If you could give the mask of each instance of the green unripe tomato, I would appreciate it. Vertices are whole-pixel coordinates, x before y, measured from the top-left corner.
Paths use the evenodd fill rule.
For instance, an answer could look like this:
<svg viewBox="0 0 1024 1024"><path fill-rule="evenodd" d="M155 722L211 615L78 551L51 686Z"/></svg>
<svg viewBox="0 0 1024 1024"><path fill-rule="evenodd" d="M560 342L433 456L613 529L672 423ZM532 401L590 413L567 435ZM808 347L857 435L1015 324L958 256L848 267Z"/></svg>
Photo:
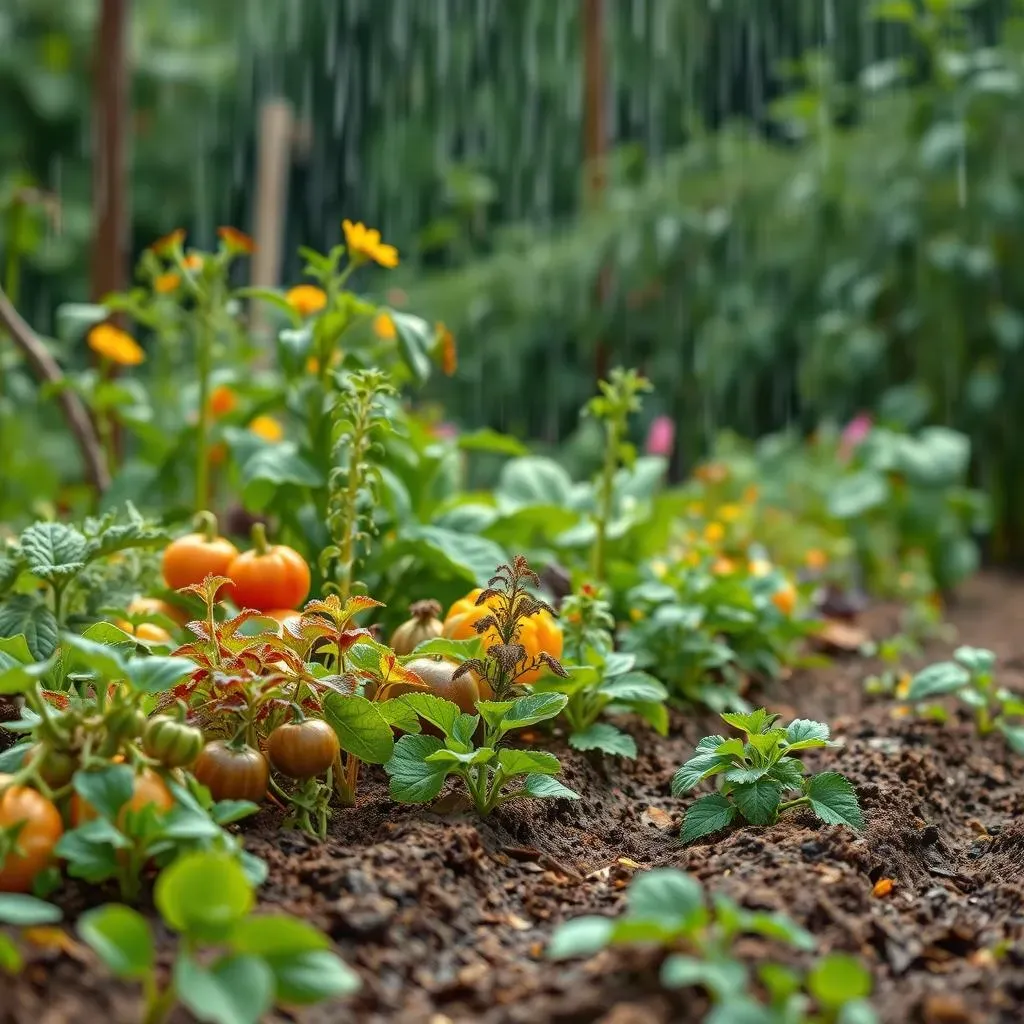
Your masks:
<svg viewBox="0 0 1024 1024"><path fill-rule="evenodd" d="M201 730L167 716L158 715L150 719L143 734L142 745L146 754L155 759L168 768L187 767L195 761L204 746L204 737Z"/></svg>
<svg viewBox="0 0 1024 1024"><path fill-rule="evenodd" d="M115 738L120 741L131 740L140 736L146 727L148 719L142 709L128 705L115 707L109 711L105 717L104 723L108 737Z"/></svg>

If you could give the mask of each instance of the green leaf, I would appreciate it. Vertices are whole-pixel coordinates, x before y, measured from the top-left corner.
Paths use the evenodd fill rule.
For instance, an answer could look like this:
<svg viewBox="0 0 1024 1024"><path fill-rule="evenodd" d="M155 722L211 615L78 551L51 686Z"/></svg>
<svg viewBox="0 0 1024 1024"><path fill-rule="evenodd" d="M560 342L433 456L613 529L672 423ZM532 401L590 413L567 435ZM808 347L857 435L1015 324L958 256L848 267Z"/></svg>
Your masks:
<svg viewBox="0 0 1024 1024"><path fill-rule="evenodd" d="M77 924L78 935L97 955L112 973L122 979L136 979L144 977L153 969L155 962L155 947L152 932L148 923L138 911L123 905L113 904L103 906L87 912L80 917Z"/></svg>
<svg viewBox="0 0 1024 1024"><path fill-rule="evenodd" d="M0 893L0 923L15 926L24 927L57 923L62 920L63 912L59 907L30 895L14 893Z"/></svg>
<svg viewBox="0 0 1024 1024"><path fill-rule="evenodd" d="M557 774L561 768L560 762L556 756L548 752L506 748L499 751L498 756L498 762L504 774L509 777L532 773L547 774Z"/></svg>
<svg viewBox="0 0 1024 1024"><path fill-rule="evenodd" d="M776 714L769 714L763 707L748 713L724 713L719 716L728 724L752 736L766 732L772 727L772 723L780 717Z"/></svg>
<svg viewBox="0 0 1024 1024"><path fill-rule="evenodd" d="M358 975L330 950L322 949L268 956L265 961L273 973L277 1000L286 1005L308 1005L353 994L361 988L361 981Z"/></svg>
<svg viewBox="0 0 1024 1024"><path fill-rule="evenodd" d="M534 505L572 507L573 501L573 481L565 469L551 458L529 455L508 462L502 469L494 494L499 508L506 514Z"/></svg>
<svg viewBox="0 0 1024 1024"><path fill-rule="evenodd" d="M654 702L665 701L668 697L668 691L661 682L644 672L634 671L603 681L598 688L599 692L619 702L625 703L640 702Z"/></svg>
<svg viewBox="0 0 1024 1024"><path fill-rule="evenodd" d="M705 908L705 898L703 886L696 879L682 871L670 868L659 868L637 874L627 891L627 901L630 914L640 918L683 921Z"/></svg>
<svg viewBox="0 0 1024 1024"><path fill-rule="evenodd" d="M681 835L683 842L688 843L702 837L724 829L732 822L737 812L736 807L725 797L720 794L712 794L700 798L687 810Z"/></svg>
<svg viewBox="0 0 1024 1024"><path fill-rule="evenodd" d="M916 23L917 13L913 0L877 0L870 12L875 19L910 24Z"/></svg>
<svg viewBox="0 0 1024 1024"><path fill-rule="evenodd" d="M209 967L201 965L188 955L183 953L177 957L174 968L174 984L179 1000L200 1021L215 1024L257 1024L274 1003L274 978L271 968L258 957L243 955L233 955L220 958Z"/></svg>
<svg viewBox="0 0 1024 1024"><path fill-rule="evenodd" d="M212 943L219 942L232 932L239 921L246 917L254 905L254 892L238 860L229 854L216 852L195 852L184 854L163 870L156 882L154 893L155 902L166 923L176 931L195 940Z"/></svg>
<svg viewBox="0 0 1024 1024"><path fill-rule="evenodd" d="M783 791L802 788L804 775L804 766L800 759L784 757L768 770L767 777L776 781L783 787Z"/></svg>
<svg viewBox="0 0 1024 1024"><path fill-rule="evenodd" d="M325 934L304 920L287 914L279 913L253 915L238 923L230 941L231 948L237 952L265 957L306 952L330 948L330 941Z"/></svg>
<svg viewBox="0 0 1024 1024"><path fill-rule="evenodd" d="M781 786L773 780L763 778L756 781L734 785L732 796L738 809L752 825L768 825L774 823L781 798Z"/></svg>
<svg viewBox="0 0 1024 1024"><path fill-rule="evenodd" d="M786 740L789 745L789 750L826 746L830 738L830 729L826 724L804 719L796 719L791 722L786 730Z"/></svg>
<svg viewBox="0 0 1024 1024"><path fill-rule="evenodd" d="M21 972L24 966L24 958L11 936L0 932L0 969L10 975L15 976Z"/></svg>
<svg viewBox="0 0 1024 1024"><path fill-rule="evenodd" d="M553 933L546 952L549 959L560 960L592 956L606 947L609 943L615 922L609 918L594 915L581 917L559 925Z"/></svg>
<svg viewBox="0 0 1024 1024"><path fill-rule="evenodd" d="M637 745L633 737L612 725L598 722L584 730L572 733L569 738L569 745L574 749L583 751L598 750L610 755L628 758L637 758Z"/></svg>
<svg viewBox="0 0 1024 1024"><path fill-rule="evenodd" d="M77 530L65 524L56 522L42 522L28 527L20 536L19 543L30 572L45 579L66 580L77 574L85 565L88 545L84 536Z"/></svg>
<svg viewBox="0 0 1024 1024"><path fill-rule="evenodd" d="M871 994L872 986L872 976L866 967L853 957L837 953L828 955L817 962L808 974L806 981L808 990L822 1008L837 1010L848 1002L864 998Z"/></svg>
<svg viewBox="0 0 1024 1024"><path fill-rule="evenodd" d="M381 712L380 706L358 695L344 695L332 692L323 699L324 718L337 734L342 750L368 763L383 764L392 756L394 749L394 738L389 722Z"/></svg>
<svg viewBox="0 0 1024 1024"><path fill-rule="evenodd" d="M256 511L266 509L279 488L318 488L323 486L324 480L320 473L300 456L297 445L288 440L274 443L265 443L256 448L242 465L241 476L244 502L247 508Z"/></svg>
<svg viewBox="0 0 1024 1024"><path fill-rule="evenodd" d="M29 648L26 638L23 633L15 636L0 638L0 674L10 669L30 665L36 660Z"/></svg>
<svg viewBox="0 0 1024 1024"><path fill-rule="evenodd" d="M196 669L196 664L186 657L164 656L148 656L130 659L127 668L127 678L135 689L150 694L165 692L175 686Z"/></svg>
<svg viewBox="0 0 1024 1024"><path fill-rule="evenodd" d="M806 794L809 798L811 807L820 819L830 824L844 824L856 829L864 828L864 821L855 789L845 777L835 772L824 772L810 778L806 783Z"/></svg>
<svg viewBox="0 0 1024 1024"><path fill-rule="evenodd" d="M73 787L81 798L107 820L115 821L123 806L131 799L134 789L134 773L131 767L125 764L113 764L102 769L76 772L73 779Z"/></svg>
<svg viewBox="0 0 1024 1024"><path fill-rule="evenodd" d="M989 674L995 669L996 657L992 651L986 649L968 646L961 646L954 651L953 659L974 674L985 675Z"/></svg>
<svg viewBox="0 0 1024 1024"><path fill-rule="evenodd" d="M405 363L411 371L415 380L421 384L427 381L431 374L430 352L434 344L435 332L428 322L417 316L388 309L383 310L395 326L399 350Z"/></svg>
<svg viewBox="0 0 1024 1024"><path fill-rule="evenodd" d="M378 709L383 718L394 728L406 733L421 733L421 726L419 717L413 709L398 698L392 698L381 702L375 702Z"/></svg>
<svg viewBox="0 0 1024 1024"><path fill-rule="evenodd" d="M1013 726L1000 722L998 727L1010 749L1017 754L1024 755L1024 727L1020 726Z"/></svg>
<svg viewBox="0 0 1024 1024"><path fill-rule="evenodd" d="M726 1002L747 988L747 970L743 964L729 960L717 961L705 960L674 953L664 961L660 973L660 979L663 986L670 989L700 986L712 993L716 1000ZM728 1020L740 1020L731 1015Z"/></svg>
<svg viewBox="0 0 1024 1024"><path fill-rule="evenodd" d="M866 470L843 476L832 489L828 497L828 513L838 520L849 520L864 516L869 512L886 504L889 499L890 490L887 480L882 474L872 470Z"/></svg>
<svg viewBox="0 0 1024 1024"><path fill-rule="evenodd" d="M970 683L970 674L967 669L953 661L945 661L928 666L913 677L905 700L913 702L936 696L952 693L965 687Z"/></svg>
<svg viewBox="0 0 1024 1024"><path fill-rule="evenodd" d="M524 790L525 794L535 798L552 799L570 799L575 800L580 798L578 793L567 787L549 775L541 774L530 774L525 777Z"/></svg>
<svg viewBox="0 0 1024 1024"><path fill-rule="evenodd" d="M0 636L7 637L23 635L34 659L43 660L49 657L57 647L59 636L59 627L53 612L36 594L14 594L0 603Z"/></svg>
<svg viewBox="0 0 1024 1024"><path fill-rule="evenodd" d="M61 645L66 654L68 668L72 671L86 669L102 680L112 681L121 679L126 674L126 663L117 647L85 638L76 634L67 633L62 636Z"/></svg>
<svg viewBox="0 0 1024 1024"><path fill-rule="evenodd" d="M739 930L747 934L755 934L787 944L804 951L811 952L817 948L817 943L814 937L782 912L740 912Z"/></svg>
<svg viewBox="0 0 1024 1024"><path fill-rule="evenodd" d="M520 729L557 716L564 708L568 702L568 696L560 693L532 693L516 699L502 717L500 727L502 735L513 729Z"/></svg>
<svg viewBox="0 0 1024 1024"><path fill-rule="evenodd" d="M125 836L107 819L99 818L88 822L77 828L63 833L55 848L55 855L67 862L69 875L92 882L98 882L115 876L119 869L118 852L132 846L131 841Z"/></svg>
<svg viewBox="0 0 1024 1024"><path fill-rule="evenodd" d="M449 764L427 762L425 758L443 748L443 742L435 737L420 735L404 735L395 743L392 757L384 766L390 780L390 794L395 801L406 803L425 803L437 797L451 768Z"/></svg>
<svg viewBox="0 0 1024 1024"><path fill-rule="evenodd" d="M678 768L674 774L671 783L671 792L673 796L680 796L693 789L702 781L711 775L729 769L733 764L733 758L729 756L720 756L716 753L703 751L697 754Z"/></svg>
<svg viewBox="0 0 1024 1024"><path fill-rule="evenodd" d="M453 640L442 637L438 637L420 643L410 654L400 658L401 664L407 664L411 661L422 657L439 655L461 663L466 660L480 656L482 652L482 643L480 638L476 637L466 640Z"/></svg>
<svg viewBox="0 0 1024 1024"><path fill-rule="evenodd" d="M474 451L480 451L511 456L525 456L529 454L529 448L515 437L497 432L489 428L482 428L475 431L460 435L457 440L458 447L463 450Z"/></svg>
<svg viewBox="0 0 1024 1024"><path fill-rule="evenodd" d="M442 731L445 736L450 736L456 723L462 714L461 709L454 703L431 693L421 692L404 694L394 699L401 701L414 711L419 716Z"/></svg>
<svg viewBox="0 0 1024 1024"><path fill-rule="evenodd" d="M508 561L508 556L500 545L482 537L434 525L409 525L403 529L401 541L391 546L389 550L394 558L414 557L418 565L435 572L440 579L455 577L483 588L494 572L495 566Z"/></svg>
<svg viewBox="0 0 1024 1024"><path fill-rule="evenodd" d="M251 286L236 289L233 293L233 297L240 299L254 299L269 304L285 316L295 329L302 326L302 318L298 311L290 304L282 293L269 288Z"/></svg>

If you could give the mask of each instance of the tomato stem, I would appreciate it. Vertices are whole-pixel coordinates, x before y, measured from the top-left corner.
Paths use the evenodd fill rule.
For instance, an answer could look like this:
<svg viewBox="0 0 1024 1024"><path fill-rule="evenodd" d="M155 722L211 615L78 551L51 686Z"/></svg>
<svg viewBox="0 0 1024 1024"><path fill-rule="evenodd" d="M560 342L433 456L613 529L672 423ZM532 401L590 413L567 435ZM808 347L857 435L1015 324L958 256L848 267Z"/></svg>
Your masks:
<svg viewBox="0 0 1024 1024"><path fill-rule="evenodd" d="M209 403L210 378L212 369L212 333L207 314L199 316L198 358L199 392L199 402L197 432L197 451L195 497L197 509L203 509L208 503L208 435L210 414Z"/></svg>
<svg viewBox="0 0 1024 1024"><path fill-rule="evenodd" d="M267 554L269 549L265 524L258 522L253 525L251 533L251 537L254 548L258 556L263 556Z"/></svg>
<svg viewBox="0 0 1024 1024"><path fill-rule="evenodd" d="M206 541L211 543L217 540L219 536L219 525L216 516L211 512L206 509L197 513L194 519L195 528L197 532L201 533Z"/></svg>

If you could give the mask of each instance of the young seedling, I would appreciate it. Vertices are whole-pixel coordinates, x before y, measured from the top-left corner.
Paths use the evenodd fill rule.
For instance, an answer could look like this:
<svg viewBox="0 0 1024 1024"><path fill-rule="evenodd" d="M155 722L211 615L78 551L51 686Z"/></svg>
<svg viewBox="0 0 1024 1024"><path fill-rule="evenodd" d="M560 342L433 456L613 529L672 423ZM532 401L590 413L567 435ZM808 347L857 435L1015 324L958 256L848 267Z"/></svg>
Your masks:
<svg viewBox="0 0 1024 1024"><path fill-rule="evenodd" d="M972 710L978 735L983 736L997 730L1003 735L1006 743L1015 753L1024 754L1024 722L1016 721L1024 717L1024 697L1007 689L995 685L994 670L996 659L994 653L985 649L963 646L954 651L952 660L937 663L927 667L913 677L905 696L908 703L915 703L939 696L954 695ZM932 716L946 718L941 708L931 706Z"/></svg>
<svg viewBox="0 0 1024 1024"><path fill-rule="evenodd" d="M854 786L842 775L830 771L807 777L804 763L792 755L801 750L829 746L830 729L826 724L797 718L785 728L774 726L779 716L761 709L748 713L726 713L721 719L744 733L744 740L714 735L700 739L694 756L677 770L672 780L672 794L678 796L690 791L706 779L720 775L719 792L699 798L686 812L682 834L683 842L690 842L729 826L738 815L755 825L772 825L782 812L807 806L824 822L862 829L864 822ZM784 801L783 795L799 790L800 795Z"/></svg>
<svg viewBox="0 0 1024 1024"><path fill-rule="evenodd" d="M668 729L667 690L656 678L635 668L636 655L615 651L612 630L615 624L610 607L593 585L584 584L577 593L566 598L561 607L561 618L564 628L566 659L570 664L568 678L549 677L534 683L533 692L562 692L569 698L563 714L570 727L569 745L578 750L600 750L607 754L635 758L637 753L636 742L630 735L608 722L600 721L602 716L632 712L645 719L662 736Z"/></svg>
<svg viewBox="0 0 1024 1024"><path fill-rule="evenodd" d="M27 929L48 928L57 924L62 920L63 913L60 908L43 900L27 894L0 892L0 923L10 928ZM18 974L24 966L24 958L15 938L6 931L0 934L0 969L10 975Z"/></svg>
<svg viewBox="0 0 1024 1024"><path fill-rule="evenodd" d="M252 885L235 859L215 852L197 852L180 857L160 874L155 887L155 902L165 925L178 937L179 945L170 978L161 983L156 960L156 945L152 927L141 914L129 907L112 903L87 912L78 921L78 935L117 977L142 983L144 1003L143 1024L162 1024L179 1003L201 1020L227 1024L257 1024L274 1005L305 1006L352 994L360 988L360 978L331 951L328 938L308 923L285 914L252 914L255 898Z"/></svg>
<svg viewBox="0 0 1024 1024"><path fill-rule="evenodd" d="M815 938L783 914L747 911L719 893L709 898L699 881L676 869L655 869L636 876L629 886L625 911L620 917L587 916L564 923L555 932L546 953L554 960L591 956L608 947L641 945L665 948L669 952L661 964L661 984L670 989L701 987L714 1005L704 1024L790 1024L874 1024L876 1017L866 1001L872 986L870 973L855 959L837 954L820 960L807 975L770 961L759 963L754 975L733 948L742 935L756 935L807 953L815 951ZM755 976L768 1001L763 1003L755 986Z"/></svg>

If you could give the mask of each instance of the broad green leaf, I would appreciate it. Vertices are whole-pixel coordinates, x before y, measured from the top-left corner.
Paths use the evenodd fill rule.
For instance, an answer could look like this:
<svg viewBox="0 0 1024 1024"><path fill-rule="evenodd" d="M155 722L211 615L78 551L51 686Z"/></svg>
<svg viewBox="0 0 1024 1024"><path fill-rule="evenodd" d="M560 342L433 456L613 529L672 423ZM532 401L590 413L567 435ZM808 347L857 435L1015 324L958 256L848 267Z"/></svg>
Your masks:
<svg viewBox="0 0 1024 1024"><path fill-rule="evenodd" d="M83 800L109 821L115 821L122 807L131 799L134 789L134 773L131 767L125 764L113 764L101 769L76 772L73 779L74 789Z"/></svg>
<svg viewBox="0 0 1024 1024"><path fill-rule="evenodd" d="M57 647L59 636L59 627L53 612L36 594L15 594L6 598L0 605L0 637L14 637L23 634L34 659L41 661L49 657Z"/></svg>
<svg viewBox="0 0 1024 1024"><path fill-rule="evenodd" d="M718 961L705 960L674 953L664 961L660 973L661 984L670 989L700 986L712 993L718 1001L727 1000L744 991L747 984L747 968L737 961L722 960Z"/></svg>
<svg viewBox="0 0 1024 1024"><path fill-rule="evenodd" d="M529 448L519 440L509 435L500 433L488 428L483 428L472 432L460 435L457 440L458 447L464 450L473 451L480 451L511 456L525 456L529 454Z"/></svg>
<svg viewBox="0 0 1024 1024"><path fill-rule="evenodd" d="M723 721L732 726L751 735L765 733L779 716L775 714L770 714L763 708L759 708L751 712L743 713L724 713L720 715Z"/></svg>
<svg viewBox="0 0 1024 1024"><path fill-rule="evenodd" d="M63 913L59 907L30 895L15 893L0 893L0 923L21 927L52 924L62 921Z"/></svg>
<svg viewBox="0 0 1024 1024"><path fill-rule="evenodd" d="M511 701L498 702L494 701L478 701L476 707L478 712L491 729L498 729L515 702Z"/></svg>
<svg viewBox="0 0 1024 1024"><path fill-rule="evenodd" d="M889 499L890 490L886 478L881 474L871 469L843 476L833 488L828 497L828 510L830 515L839 520L856 519L877 508L884 506Z"/></svg>
<svg viewBox="0 0 1024 1024"><path fill-rule="evenodd" d="M660 702L637 702L629 705L629 710L641 717L646 722L661 736L667 736L669 727L669 716L668 709L664 703ZM612 711L611 707L607 710Z"/></svg>
<svg viewBox="0 0 1024 1024"><path fill-rule="evenodd" d="M402 702L400 698L392 698L381 702L377 702L376 705L382 716L392 727L406 733L418 733L422 731L419 717L410 706Z"/></svg>
<svg viewBox="0 0 1024 1024"><path fill-rule="evenodd" d="M684 920L705 907L704 889L696 879L682 871L670 868L659 868L637 874L630 885L627 894L627 903L630 914L639 918Z"/></svg>
<svg viewBox="0 0 1024 1024"><path fill-rule="evenodd" d="M912 680L906 696L907 700L913 702L936 696L952 693L968 685L970 681L970 675L967 669L955 662L947 661L931 665L916 674Z"/></svg>
<svg viewBox="0 0 1024 1024"><path fill-rule="evenodd" d="M845 1003L867 997L872 991L872 975L860 961L849 955L834 953L819 960L809 972L806 982L808 990L822 1008L837 1010Z"/></svg>
<svg viewBox="0 0 1024 1024"><path fill-rule="evenodd" d="M774 823L781 798L781 786L772 780L764 778L752 782L736 784L731 792L737 808L752 825L768 825Z"/></svg>
<svg viewBox="0 0 1024 1024"><path fill-rule="evenodd" d="M439 579L458 578L479 587L485 586L494 572L495 566L508 561L508 556L501 546L486 538L434 525L410 526L403 528L401 539L388 549L395 558L415 557L417 564L436 573Z"/></svg>
<svg viewBox="0 0 1024 1024"><path fill-rule="evenodd" d="M568 696L560 693L532 693L517 699L503 716L500 727L502 735L514 729L520 729L556 717L564 708L568 702Z"/></svg>
<svg viewBox="0 0 1024 1024"><path fill-rule="evenodd" d="M345 695L332 692L327 694L323 701L324 718L336 732L342 750L368 763L383 764L392 756L394 749L394 738L389 722L382 713L379 706L359 695Z"/></svg>
<svg viewBox="0 0 1024 1024"><path fill-rule="evenodd" d="M144 977L153 969L155 962L155 947L151 929L145 918L136 910L120 904L110 904L89 911L82 915L77 922L77 934L99 957L110 971L119 978L136 979Z"/></svg>
<svg viewBox="0 0 1024 1024"><path fill-rule="evenodd" d="M91 882L99 882L115 876L120 868L118 852L131 846L131 842L108 819L100 818L88 822L77 828L63 833L55 848L55 854L67 863L67 870L69 875Z"/></svg>
<svg viewBox="0 0 1024 1024"><path fill-rule="evenodd" d="M798 789L802 787L804 776L804 766L800 759L784 757L770 768L767 774L769 778L773 779L781 785L784 791L792 789Z"/></svg>
<svg viewBox="0 0 1024 1024"><path fill-rule="evenodd" d="M290 441L260 444L245 461L241 471L243 497L247 508L258 511L267 507L279 488L320 488L325 482L319 472L299 455L298 447Z"/></svg>
<svg viewBox="0 0 1024 1024"><path fill-rule="evenodd" d="M420 317L406 313L400 313L391 309L383 310L394 325L399 349L406 364L411 371L416 381L421 384L427 381L431 374L431 363L430 352L434 344L435 332L432 326Z"/></svg>
<svg viewBox="0 0 1024 1024"><path fill-rule="evenodd" d="M66 580L80 572L86 563L88 545L86 539L77 529L59 522L41 522L28 527L21 535L19 541L22 554L26 561L30 572L45 579Z"/></svg>
<svg viewBox="0 0 1024 1024"><path fill-rule="evenodd" d="M677 769L673 776L671 783L671 792L673 796L680 796L693 789L702 781L711 775L729 769L734 763L732 757L722 757L710 752L703 752L696 755Z"/></svg>
<svg viewBox="0 0 1024 1024"><path fill-rule="evenodd" d="M237 859L227 853L211 852L185 853L163 870L156 882L154 893L155 902L166 923L177 932L199 941L211 943L222 941L251 910L255 900L253 889Z"/></svg>
<svg viewBox="0 0 1024 1024"><path fill-rule="evenodd" d="M422 692L404 694L396 699L404 703L426 721L438 728L447 736L451 735L456 722L462 713L459 707L452 702L431 693Z"/></svg>
<svg viewBox="0 0 1024 1024"><path fill-rule="evenodd" d="M426 762L425 758L443 748L443 742L435 737L420 735L404 735L395 743L392 758L383 766L390 779L390 794L395 801L406 803L425 803L437 797L451 768L451 764Z"/></svg>
<svg viewBox="0 0 1024 1024"><path fill-rule="evenodd" d="M668 697L668 691L661 682L644 672L634 671L602 682L599 688L599 692L619 702L630 703L635 701L648 702L665 701Z"/></svg>
<svg viewBox="0 0 1024 1024"><path fill-rule="evenodd" d="M534 505L572 507L573 481L564 468L552 459L541 456L527 456L509 461L503 468L494 494L500 509L507 514Z"/></svg>
<svg viewBox="0 0 1024 1024"><path fill-rule="evenodd" d="M15 976L21 972L24 966L24 958L11 936L0 932L0 970L5 971L8 975Z"/></svg>
<svg viewBox="0 0 1024 1024"><path fill-rule="evenodd" d="M460 662L480 656L482 652L482 643L480 638L476 637L466 640L454 640L442 637L438 637L422 642L408 655L404 656L399 660L405 665L411 661L422 657L438 655Z"/></svg>
<svg viewBox="0 0 1024 1024"><path fill-rule="evenodd" d="M273 973L277 1000L286 1005L308 1005L353 994L361 988L360 977L334 953L327 949L321 949L269 956L264 959Z"/></svg>
<svg viewBox="0 0 1024 1024"><path fill-rule="evenodd" d="M424 759L427 764L447 764L451 766L481 764L489 763L495 757L495 750L489 746L462 752L444 748L427 755Z"/></svg>
<svg viewBox="0 0 1024 1024"><path fill-rule="evenodd" d="M174 964L174 984L179 999L198 1021L214 1024L257 1024L274 1003L274 976L270 967L259 957L244 955L227 955L205 967L186 953L181 953Z"/></svg>
<svg viewBox="0 0 1024 1024"><path fill-rule="evenodd" d="M820 819L830 824L844 824L856 829L864 828L864 820L854 786L843 776L834 772L824 772L810 778L806 784L806 794L809 798L811 807Z"/></svg>
<svg viewBox="0 0 1024 1024"><path fill-rule="evenodd" d="M827 745L830 739L830 729L826 724L803 719L796 719L790 723L786 730L786 739L790 749L800 749Z"/></svg>
<svg viewBox="0 0 1024 1024"><path fill-rule="evenodd" d="M26 638L23 633L15 636L0 638L0 674L11 668L33 664L36 660L29 648Z"/></svg>
<svg viewBox="0 0 1024 1024"><path fill-rule="evenodd" d="M818 947L814 936L798 925L790 918L782 913L754 912L741 912L740 930L749 934L756 934L782 942L804 951L813 951Z"/></svg>
<svg viewBox="0 0 1024 1024"><path fill-rule="evenodd" d="M737 812L735 806L721 794L712 794L700 798L687 810L681 835L683 842L688 843L702 837L724 829L733 821Z"/></svg>
<svg viewBox="0 0 1024 1024"><path fill-rule="evenodd" d="M196 665L189 658L170 656L149 656L130 659L127 668L127 677L134 688L145 693L154 694L170 690L196 669Z"/></svg>
<svg viewBox="0 0 1024 1024"><path fill-rule="evenodd" d="M1024 726L1011 726L1004 723L998 723L998 727L1003 735L1006 742L1012 751L1020 755L1024 755Z"/></svg>
<svg viewBox="0 0 1024 1024"><path fill-rule="evenodd" d="M572 733L569 738L569 744L572 748L583 751L598 750L610 755L631 758L637 757L637 745L633 737L612 725L598 722L584 730Z"/></svg>
<svg viewBox="0 0 1024 1024"><path fill-rule="evenodd" d="M325 934L304 920L287 914L255 914L238 923L229 943L236 952L266 957L279 955L300 953L330 948L330 941Z"/></svg>
<svg viewBox="0 0 1024 1024"><path fill-rule="evenodd" d="M524 784L524 792L531 797L550 799L580 799L579 794L549 775L532 773L526 776Z"/></svg>
<svg viewBox="0 0 1024 1024"><path fill-rule="evenodd" d="M564 923L558 926L552 936L546 951L549 959L559 960L593 956L608 945L615 923L611 918L596 916L581 917Z"/></svg>
<svg viewBox="0 0 1024 1024"><path fill-rule="evenodd" d="M991 650L968 646L961 646L953 652L953 659L974 674L982 675L989 674L993 671L996 661L995 655Z"/></svg>
<svg viewBox="0 0 1024 1024"><path fill-rule="evenodd" d="M126 661L116 646L88 639L76 634L66 633L61 638L62 648L67 652L66 657L68 668L73 671L87 669L102 680L113 681L123 678L127 670Z"/></svg>
<svg viewBox="0 0 1024 1024"><path fill-rule="evenodd" d="M499 751L498 756L498 762L504 774L509 777L532 773L547 774L557 774L561 768L560 763L555 755L544 751L538 751L506 748Z"/></svg>
<svg viewBox="0 0 1024 1024"><path fill-rule="evenodd" d="M296 330L302 326L302 317L293 305L288 302L284 294L269 288L251 286L236 289L233 293L234 297L240 299L252 299L266 303L272 306L286 317Z"/></svg>

